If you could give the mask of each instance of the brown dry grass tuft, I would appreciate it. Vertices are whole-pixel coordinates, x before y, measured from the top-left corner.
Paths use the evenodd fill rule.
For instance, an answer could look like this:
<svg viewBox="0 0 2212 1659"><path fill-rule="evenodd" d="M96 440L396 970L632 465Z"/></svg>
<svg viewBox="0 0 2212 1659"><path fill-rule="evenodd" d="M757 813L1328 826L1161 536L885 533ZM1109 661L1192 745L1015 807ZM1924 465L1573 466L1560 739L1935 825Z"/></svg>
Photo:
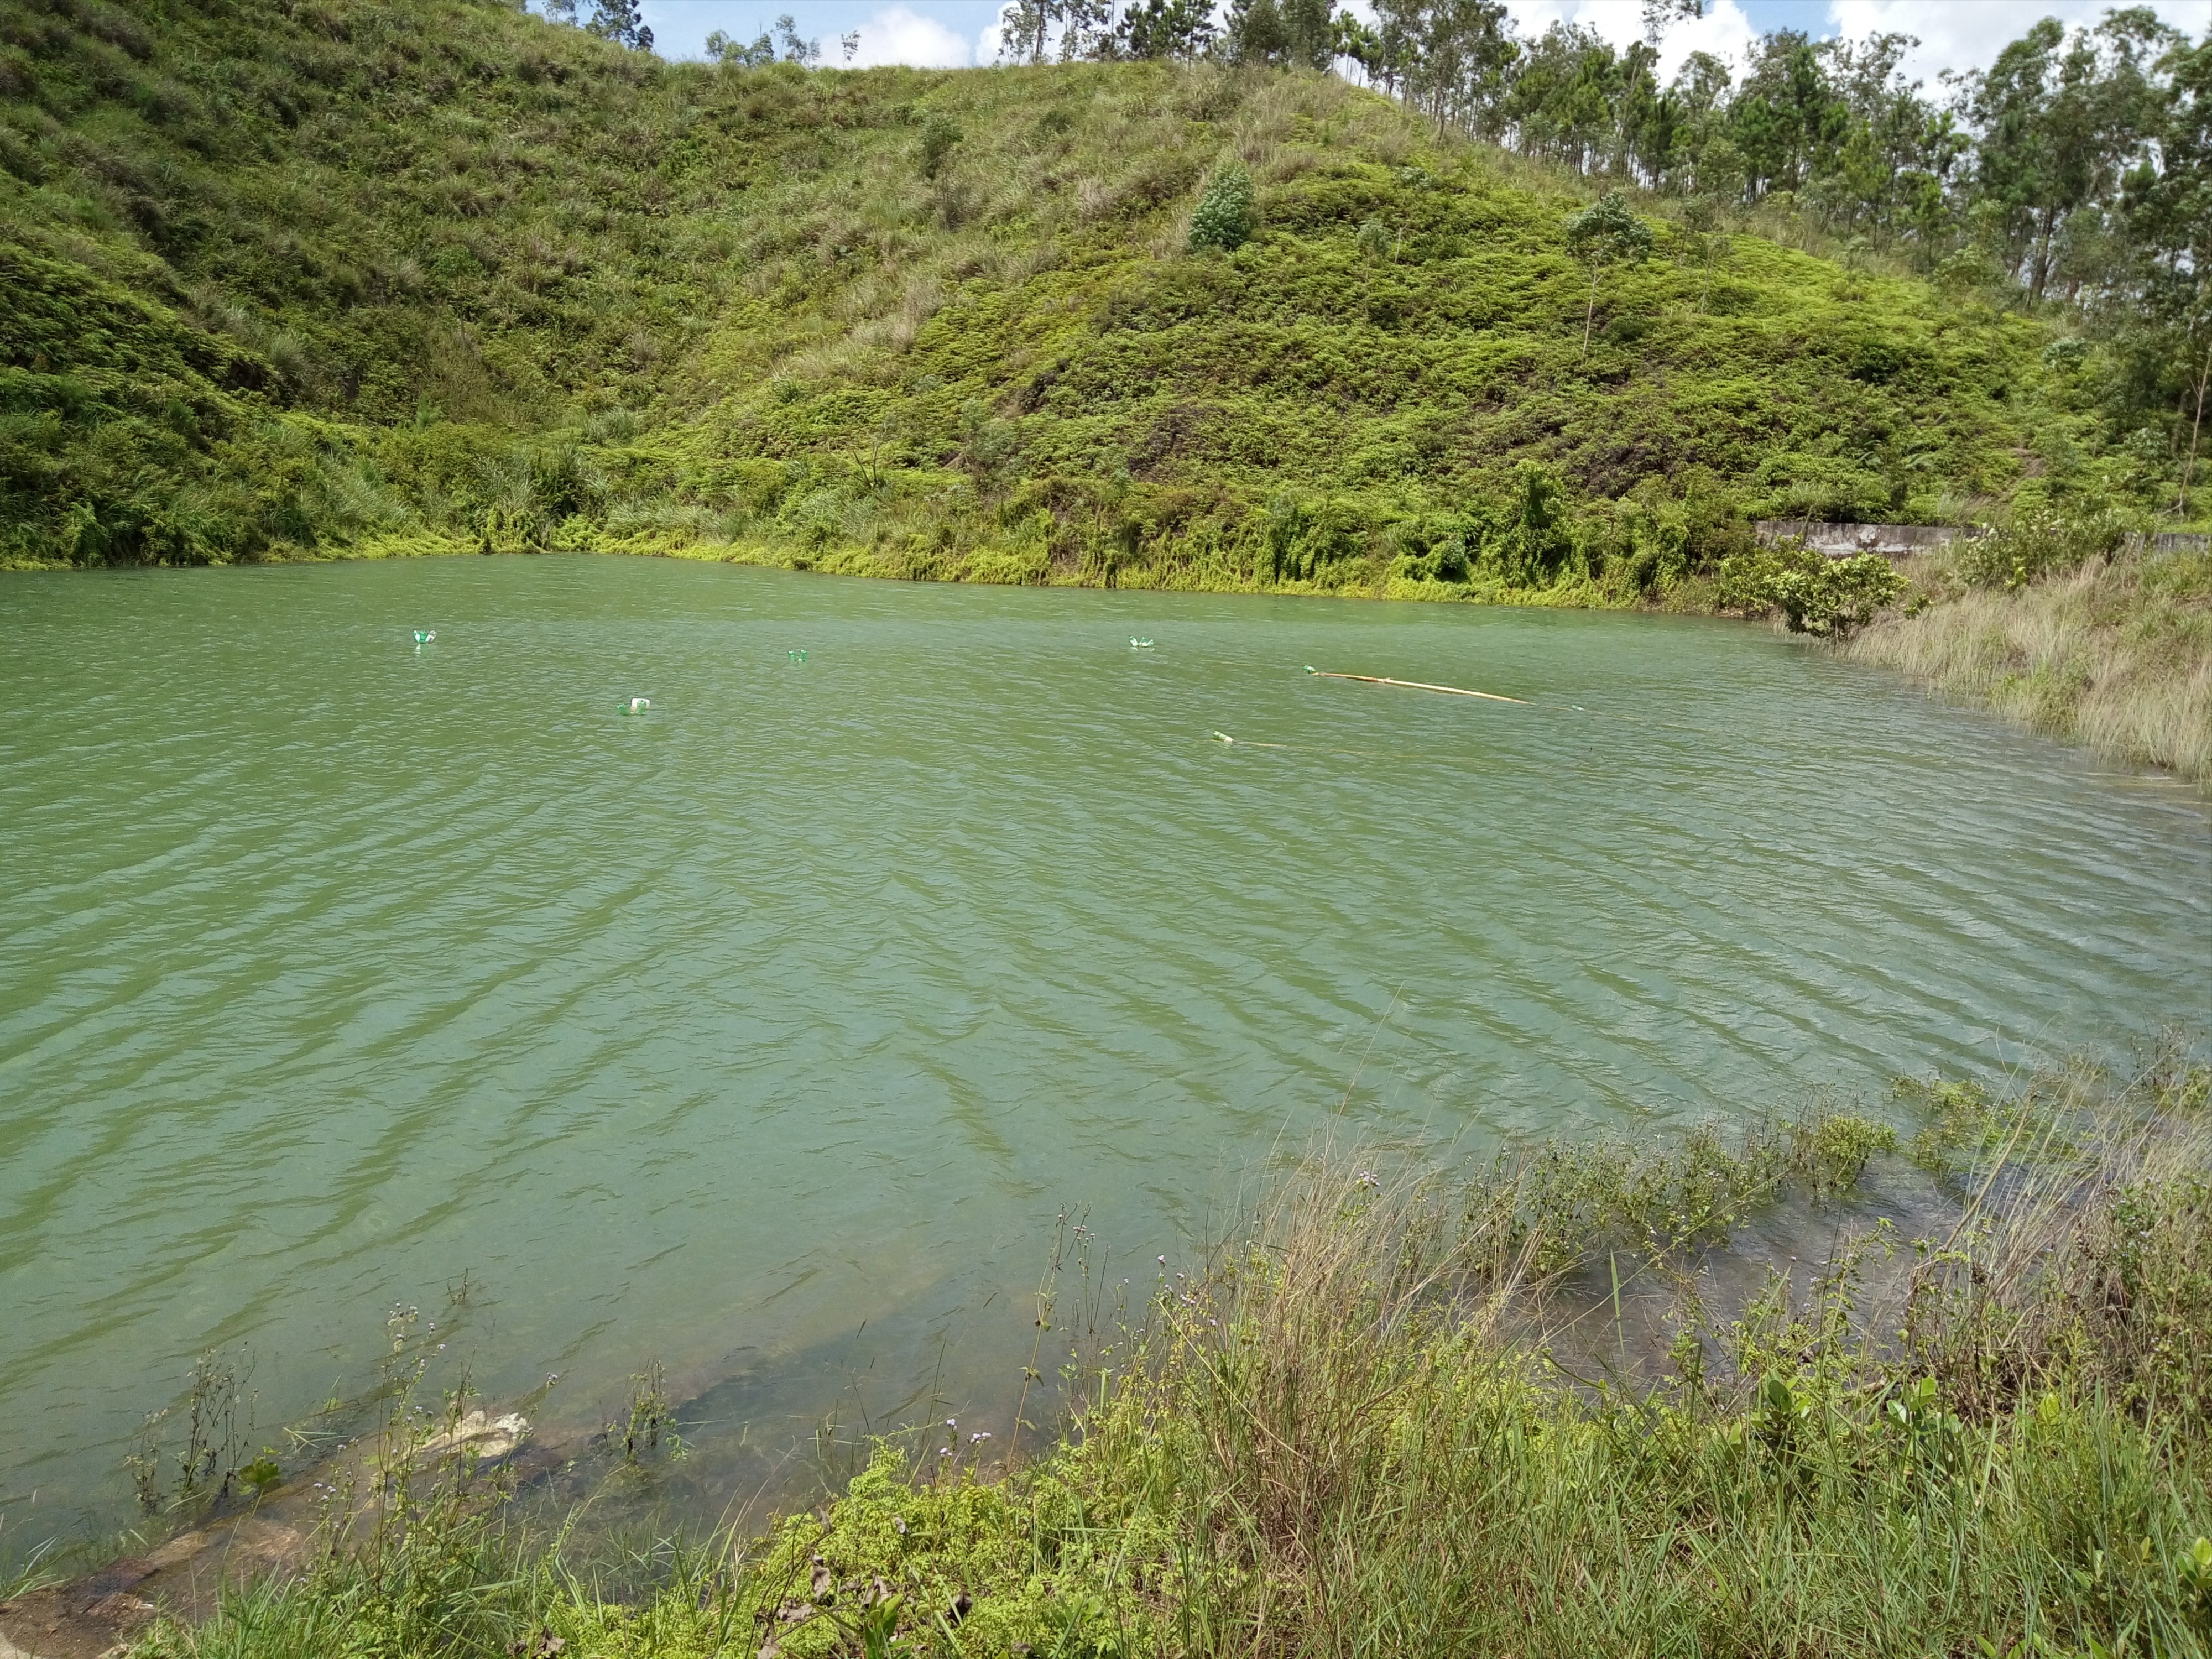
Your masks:
<svg viewBox="0 0 2212 1659"><path fill-rule="evenodd" d="M1856 659L1899 669L1940 694L1984 703L2025 726L2091 746L2126 763L2160 767L2201 783L2212 784L2212 556L2179 553L2123 555L2038 580L2014 592L1970 588L1939 600L1917 616L1893 616L1875 623L1843 648Z"/></svg>

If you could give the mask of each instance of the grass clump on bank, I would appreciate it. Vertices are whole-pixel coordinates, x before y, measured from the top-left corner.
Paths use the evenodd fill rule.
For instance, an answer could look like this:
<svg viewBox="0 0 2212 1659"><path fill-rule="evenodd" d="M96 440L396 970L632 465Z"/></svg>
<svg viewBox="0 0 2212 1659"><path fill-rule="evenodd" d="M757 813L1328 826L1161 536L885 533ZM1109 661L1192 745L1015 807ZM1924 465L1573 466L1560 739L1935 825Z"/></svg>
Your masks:
<svg viewBox="0 0 2212 1659"><path fill-rule="evenodd" d="M1936 691L1988 706L2025 726L2090 746L2123 763L2162 768L2200 783L2212 783L2212 554L2194 550L2157 551L2117 522L2031 516L1966 546L1921 577L1923 604L1874 622L1844 647L1856 659L1899 669Z"/></svg>
<svg viewBox="0 0 2212 1659"><path fill-rule="evenodd" d="M2078 1067L2005 1095L1956 1083L1918 1085L1929 1129L1911 1150L1951 1197L1941 1226L1909 1244L1855 1184L1873 1159L1887 1191L1914 1177L1885 1126L1834 1114L1733 1140L1707 1135L1668 1153L1540 1149L1467 1176L1329 1167L1294 1180L1246 1238L1194 1277L1165 1276L1139 1323L1070 1354L1068 1430L1057 1447L991 1480L975 1475L984 1453L951 1423L877 1454L842 1496L731 1547L665 1559L655 1574L596 1582L473 1521L447 1537L434 1522L234 1598L210 1624L158 1630L142 1656L509 1652L599 1656L978 1654L2202 1654L2212 1642L2212 1195L2211 1073L2163 1055L2118 1089ZM1808 1206L1835 1248L1723 1304L1703 1252L1755 1204L1778 1196Z"/></svg>

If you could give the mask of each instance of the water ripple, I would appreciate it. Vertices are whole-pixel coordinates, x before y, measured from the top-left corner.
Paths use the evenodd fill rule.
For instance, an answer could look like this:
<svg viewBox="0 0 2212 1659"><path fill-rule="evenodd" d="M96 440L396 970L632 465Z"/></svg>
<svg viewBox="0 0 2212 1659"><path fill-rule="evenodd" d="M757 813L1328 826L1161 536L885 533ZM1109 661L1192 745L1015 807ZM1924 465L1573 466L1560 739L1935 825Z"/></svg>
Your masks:
<svg viewBox="0 0 2212 1659"><path fill-rule="evenodd" d="M581 1412L652 1354L694 1384L838 1356L900 1393L994 1377L1063 1203L1138 1261L1211 1224L1260 1166L1326 1126L1468 1143L1789 1106L1816 1085L1881 1102L1894 1074L2008 1062L2032 1045L2107 1044L2212 1007L2212 829L2199 807L2130 789L2073 756L1753 629L1647 617L861 584L671 563L541 558L0 582L0 1295L13 1315L0 1372L20 1434L0 1447L0 1502L35 1485L109 1516L128 1436L206 1346L251 1340L267 1420L359 1372L389 1304L426 1301L465 1271L489 1298L477 1376L495 1394L562 1370ZM1546 705L1515 709L1307 678L1304 663L1505 691ZM763 1394L802 1413L815 1382Z"/></svg>

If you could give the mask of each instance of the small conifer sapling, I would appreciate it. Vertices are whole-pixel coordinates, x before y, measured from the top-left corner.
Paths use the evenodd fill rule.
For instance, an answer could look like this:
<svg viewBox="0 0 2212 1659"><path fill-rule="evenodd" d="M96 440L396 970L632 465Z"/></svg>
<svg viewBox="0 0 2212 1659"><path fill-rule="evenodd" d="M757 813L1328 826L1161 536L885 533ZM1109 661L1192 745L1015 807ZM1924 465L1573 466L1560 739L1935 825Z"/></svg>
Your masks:
<svg viewBox="0 0 2212 1659"><path fill-rule="evenodd" d="M1569 252L1591 271L1583 351L1586 356L1590 339L1599 276L1607 266L1636 263L1650 255L1654 239L1650 227L1632 212L1620 191L1609 190L1596 204L1566 221L1565 237Z"/></svg>
<svg viewBox="0 0 2212 1659"><path fill-rule="evenodd" d="M1194 249L1209 246L1233 249L1249 240L1256 227L1256 206L1250 173L1242 164L1232 161L1215 170L1193 216L1189 237L1190 246Z"/></svg>

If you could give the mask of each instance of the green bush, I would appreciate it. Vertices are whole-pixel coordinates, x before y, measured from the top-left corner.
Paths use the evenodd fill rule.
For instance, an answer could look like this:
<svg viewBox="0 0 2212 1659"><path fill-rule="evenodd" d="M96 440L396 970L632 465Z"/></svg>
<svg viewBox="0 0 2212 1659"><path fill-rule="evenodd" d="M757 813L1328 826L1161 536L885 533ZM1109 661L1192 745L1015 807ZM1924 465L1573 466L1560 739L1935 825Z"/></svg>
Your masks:
<svg viewBox="0 0 2212 1659"><path fill-rule="evenodd" d="M962 128L951 117L940 112L930 114L924 124L921 143L921 171L925 178L935 179L954 148L961 143L964 136Z"/></svg>
<svg viewBox="0 0 2212 1659"><path fill-rule="evenodd" d="M1522 586L1547 586L1559 580L1577 555L1563 481L1549 469L1535 462L1522 462L1513 476L1512 493L1501 508L1477 511L1482 568L1510 585Z"/></svg>
<svg viewBox="0 0 2212 1659"><path fill-rule="evenodd" d="M1284 495L1270 501L1261 531L1267 550L1264 566L1271 582L1309 582L1322 587L1338 587L1365 573L1365 527L1355 510L1334 501L1312 505Z"/></svg>
<svg viewBox="0 0 2212 1659"><path fill-rule="evenodd" d="M1722 608L1759 616L1780 612L1790 630L1823 637L1842 637L1862 627L1905 592L1907 583L1884 556L1869 553L1834 560L1801 544L1759 546L1723 560L1717 597Z"/></svg>
<svg viewBox="0 0 2212 1659"><path fill-rule="evenodd" d="M1194 249L1211 246L1233 250L1249 239L1257 227L1256 205L1250 173L1240 163L1231 162L1217 169L1209 181L1193 216L1189 235L1190 246Z"/></svg>
<svg viewBox="0 0 2212 1659"><path fill-rule="evenodd" d="M1458 585L1467 584L1473 574L1468 552L1468 538L1463 529L1440 527L1425 518L1413 523L1398 525L1390 531L1389 538L1395 551L1389 571L1394 579L1441 581Z"/></svg>
<svg viewBox="0 0 2212 1659"><path fill-rule="evenodd" d="M2016 590L2043 576L2076 569L2094 557L2111 557L2125 542L2131 528L2124 516L2109 510L2080 516L2049 509L2025 512L1987 534L1960 544L1954 562L1960 576L1972 586Z"/></svg>

